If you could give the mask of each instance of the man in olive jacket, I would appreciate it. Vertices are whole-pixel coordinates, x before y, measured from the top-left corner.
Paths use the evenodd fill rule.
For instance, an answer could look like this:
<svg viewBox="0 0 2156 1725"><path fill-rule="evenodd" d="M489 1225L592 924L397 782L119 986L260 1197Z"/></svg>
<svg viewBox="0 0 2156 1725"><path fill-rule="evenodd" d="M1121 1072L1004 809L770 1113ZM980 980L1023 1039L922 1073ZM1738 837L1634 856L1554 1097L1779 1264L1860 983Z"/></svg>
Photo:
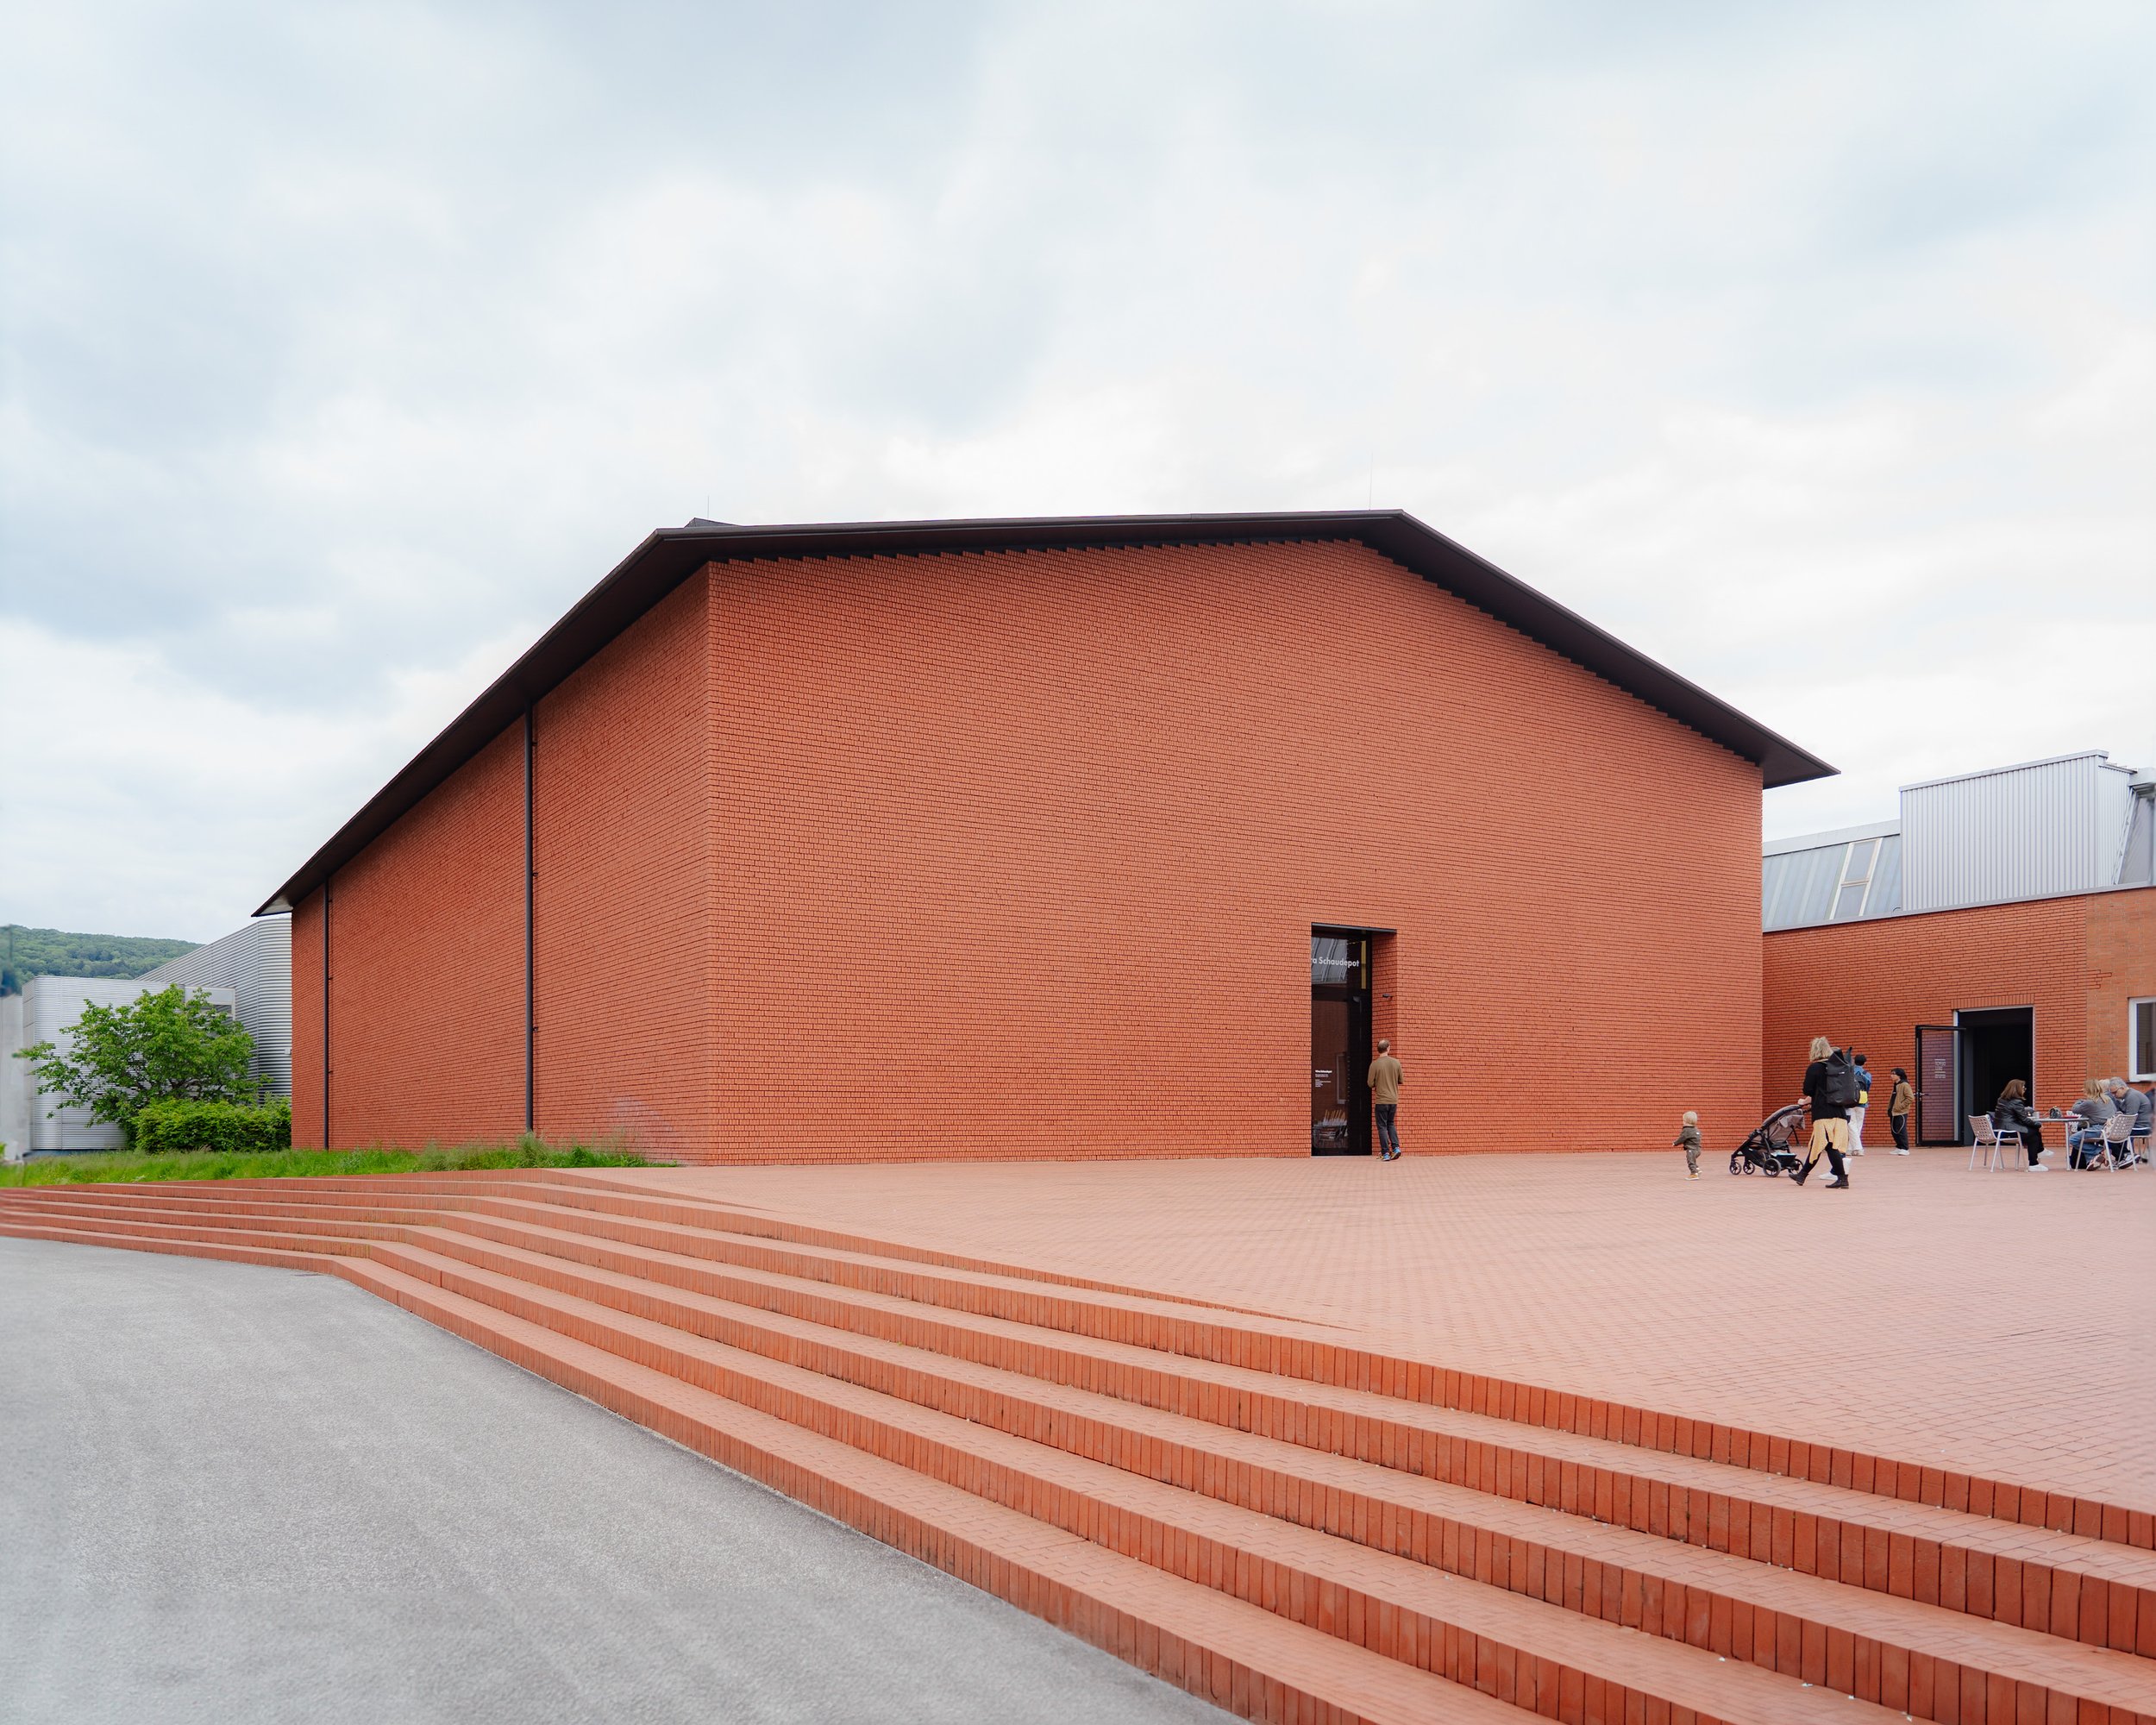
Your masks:
<svg viewBox="0 0 2156 1725"><path fill-rule="evenodd" d="M1391 1055L1389 1039L1380 1039L1368 1076L1376 1123L1381 1160L1397 1160L1401 1154L1396 1123L1399 1090L1403 1076L1401 1063Z"/></svg>

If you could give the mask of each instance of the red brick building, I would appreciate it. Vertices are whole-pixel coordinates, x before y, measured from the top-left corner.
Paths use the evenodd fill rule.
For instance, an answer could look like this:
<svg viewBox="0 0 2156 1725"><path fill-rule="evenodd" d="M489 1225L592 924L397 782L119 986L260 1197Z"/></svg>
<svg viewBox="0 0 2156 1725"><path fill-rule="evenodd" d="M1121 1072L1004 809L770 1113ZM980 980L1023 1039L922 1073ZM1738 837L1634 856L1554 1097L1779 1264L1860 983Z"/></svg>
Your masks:
<svg viewBox="0 0 2156 1725"><path fill-rule="evenodd" d="M1665 1145L1682 1107L1739 1131L1760 1096L1760 789L1832 769L1406 515L1377 512L743 529L704 522L653 535L310 860L264 909L293 911L294 1104L298 1135L336 1145L614 1134L682 1159L1300 1154L1366 1145L1368 1042L1392 1035L1407 1070L1401 1128L1409 1148L1570 1149Z"/></svg>
<svg viewBox="0 0 2156 1725"><path fill-rule="evenodd" d="M2071 1105L2089 1077L2156 1078L2148 1053L2156 1013L2156 888L2139 887L1892 917L1884 920L1787 930L1765 935L1764 996L1764 1111L1796 1098L1810 1037L1821 1033L1871 1057L1877 1076L1898 1065L1923 1079L1949 1078L1934 1105L1925 1142L1965 1142L1966 1115L1988 1111L2007 1077L2022 1076L2042 1108ZM1930 1044L1959 1063L1961 1073L1924 1073L1917 1051L1918 1030L1930 1026ZM1866 1142L1887 1142L1883 1099L1876 1099Z"/></svg>
<svg viewBox="0 0 2156 1725"><path fill-rule="evenodd" d="M1870 825L1783 839L1768 845L1763 879L1764 1110L1794 1100L1814 1034L1870 1056L1875 1076L1902 1066L1919 1088L1919 1138L1928 1143L1967 1141L1969 1116L1989 1112L2008 1080L2022 1079L2041 1108L2071 1106L2090 1078L2156 1080L2156 780L2090 750L1902 787L1898 818ZM1883 1119L1867 1128L1867 1138L1886 1139Z"/></svg>

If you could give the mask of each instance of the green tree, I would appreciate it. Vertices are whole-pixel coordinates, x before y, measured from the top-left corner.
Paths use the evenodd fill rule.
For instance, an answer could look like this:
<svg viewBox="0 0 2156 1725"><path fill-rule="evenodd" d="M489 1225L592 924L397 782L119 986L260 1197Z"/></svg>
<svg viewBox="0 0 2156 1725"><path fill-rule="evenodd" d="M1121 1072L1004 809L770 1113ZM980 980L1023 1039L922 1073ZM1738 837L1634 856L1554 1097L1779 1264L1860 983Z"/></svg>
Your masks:
<svg viewBox="0 0 2156 1725"><path fill-rule="evenodd" d="M95 1121L116 1124L132 1145L135 1114L148 1103L171 1099L239 1102L254 1100L249 1065L254 1046L250 1032L210 1003L205 993L175 984L118 1006L86 1005L72 1032L72 1044L65 1053L51 1041L24 1048L16 1057L30 1060L41 1088L64 1105L85 1107Z"/></svg>

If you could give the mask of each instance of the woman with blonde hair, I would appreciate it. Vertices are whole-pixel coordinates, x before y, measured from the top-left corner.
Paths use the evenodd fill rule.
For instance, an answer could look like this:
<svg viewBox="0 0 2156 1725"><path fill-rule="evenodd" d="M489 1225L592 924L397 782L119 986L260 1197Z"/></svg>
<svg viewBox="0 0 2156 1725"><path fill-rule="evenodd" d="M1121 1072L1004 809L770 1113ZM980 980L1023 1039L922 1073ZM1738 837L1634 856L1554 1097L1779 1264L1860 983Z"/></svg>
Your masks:
<svg viewBox="0 0 2156 1725"><path fill-rule="evenodd" d="M2085 1082L2084 1096L2071 1106L2071 1112L2082 1124L2067 1128L2070 1166L2077 1169L2094 1165L2096 1158L2091 1146L2102 1141L2106 1124L2118 1111L2109 1096L2105 1080L2092 1078Z"/></svg>
<svg viewBox="0 0 2156 1725"><path fill-rule="evenodd" d="M1848 1189L1850 1183L1846 1157L1850 1146L1849 1113L1858 1095L1858 1082L1853 1063L1823 1035L1813 1038L1803 1082L1803 1093L1811 1110L1813 1125L1808 1164L1791 1178L1801 1186L1823 1151L1833 1173L1827 1189Z"/></svg>

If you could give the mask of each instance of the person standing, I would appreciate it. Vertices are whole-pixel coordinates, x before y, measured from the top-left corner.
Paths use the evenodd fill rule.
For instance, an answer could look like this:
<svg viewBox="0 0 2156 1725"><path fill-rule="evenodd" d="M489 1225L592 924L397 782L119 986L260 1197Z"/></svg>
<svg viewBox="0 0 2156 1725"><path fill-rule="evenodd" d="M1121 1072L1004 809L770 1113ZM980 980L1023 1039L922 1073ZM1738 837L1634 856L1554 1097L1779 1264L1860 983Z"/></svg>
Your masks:
<svg viewBox="0 0 2156 1725"><path fill-rule="evenodd" d="M1834 1048L1827 1038L1816 1036L1812 1041L1802 1088L1814 1120L1808 1159L1804 1167L1791 1176L1794 1185L1802 1186L1823 1151L1833 1173L1827 1189L1849 1189L1849 1170L1845 1157L1849 1144L1848 1113L1858 1094L1855 1067L1846 1052Z"/></svg>
<svg viewBox="0 0 2156 1725"><path fill-rule="evenodd" d="M1368 1084L1372 1097L1381 1159L1388 1161L1398 1159L1401 1154L1396 1123L1400 1087L1403 1077L1402 1065L1390 1052L1390 1039L1382 1038L1377 1044L1377 1053L1369 1070Z"/></svg>
<svg viewBox="0 0 2156 1725"><path fill-rule="evenodd" d="M1909 1138L1910 1120L1915 1102L1915 1094L1905 1070L1897 1067L1891 1070L1895 1082L1890 1100L1890 1122L1895 1145L1895 1154L1905 1156L1911 1154Z"/></svg>
<svg viewBox="0 0 2156 1725"><path fill-rule="evenodd" d="M1851 1154L1860 1157L1866 1153L1863 1139L1863 1126L1868 1110L1869 1096L1873 1081L1868 1068L1868 1057L1860 1052L1853 1056L1858 1087L1858 1102L1849 1110Z"/></svg>

